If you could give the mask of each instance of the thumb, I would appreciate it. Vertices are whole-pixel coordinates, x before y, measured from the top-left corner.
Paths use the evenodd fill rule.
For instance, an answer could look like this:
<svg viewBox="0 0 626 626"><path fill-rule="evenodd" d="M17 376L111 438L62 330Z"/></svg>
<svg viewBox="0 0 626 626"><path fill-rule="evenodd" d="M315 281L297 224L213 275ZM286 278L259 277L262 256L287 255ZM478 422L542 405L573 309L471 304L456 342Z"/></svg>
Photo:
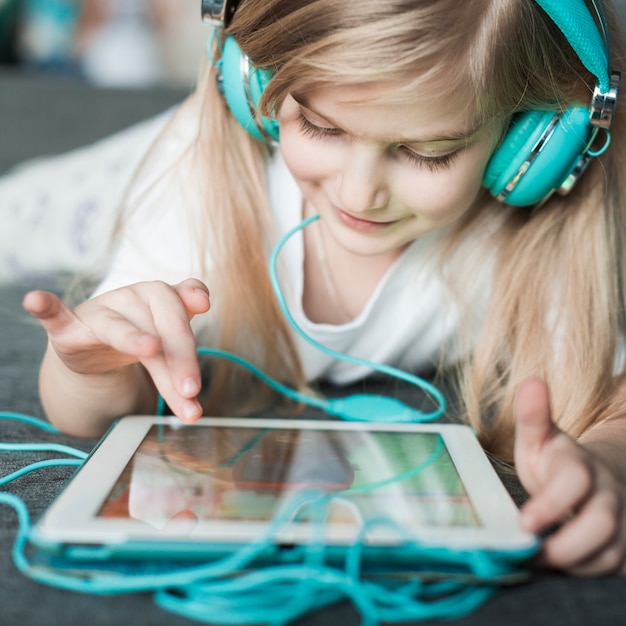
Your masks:
<svg viewBox="0 0 626 626"><path fill-rule="evenodd" d="M515 435L514 453L516 466L522 480L530 474L537 475L539 456L545 444L560 432L552 420L550 405L549 391L546 383L540 378L531 378L520 384L515 395L513 410L516 428Z"/></svg>
<svg viewBox="0 0 626 626"><path fill-rule="evenodd" d="M75 321L75 317L72 311L63 303L59 297L50 292L39 290L35 290L27 293L24 297L22 303L23 308L34 317L38 318L44 328L49 335L57 334L64 330L67 326Z"/></svg>

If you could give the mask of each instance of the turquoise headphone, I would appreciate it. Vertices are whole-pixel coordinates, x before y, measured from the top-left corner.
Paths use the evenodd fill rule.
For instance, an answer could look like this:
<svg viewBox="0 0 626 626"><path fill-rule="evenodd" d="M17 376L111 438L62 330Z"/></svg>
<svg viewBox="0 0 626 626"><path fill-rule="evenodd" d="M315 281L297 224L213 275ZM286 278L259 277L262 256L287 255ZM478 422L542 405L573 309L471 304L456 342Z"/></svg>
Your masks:
<svg viewBox="0 0 626 626"><path fill-rule="evenodd" d="M482 182L498 200L516 206L536 205L545 201L555 191L564 194L568 192L585 170L591 159L605 151L610 139L608 132L616 106L620 75L609 68L608 34L603 12L596 0L591 0L600 28L583 0L535 0L563 33L583 64L598 79L590 107L573 106L563 111L527 111L516 117L488 163ZM267 142L278 140L279 126L277 120L257 115L257 106L264 89L273 76L270 72L255 67L240 50L233 37L227 36L223 43L222 54L217 64L218 86L235 118L256 139ZM202 14L205 21L227 27L240 0L202 0ZM591 146L600 128L606 131L607 139L601 148L594 151Z"/></svg>

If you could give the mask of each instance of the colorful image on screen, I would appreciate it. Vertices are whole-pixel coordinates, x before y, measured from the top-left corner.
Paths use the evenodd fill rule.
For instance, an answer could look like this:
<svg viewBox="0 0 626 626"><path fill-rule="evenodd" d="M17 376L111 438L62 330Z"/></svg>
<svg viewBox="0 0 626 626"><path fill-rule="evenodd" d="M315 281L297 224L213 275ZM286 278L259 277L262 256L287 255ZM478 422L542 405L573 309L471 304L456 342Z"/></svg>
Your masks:
<svg viewBox="0 0 626 626"><path fill-rule="evenodd" d="M321 430L185 426L174 428L168 425L153 426L121 475L99 512L100 517L138 519L156 528L163 528L174 520L262 521L270 520L289 503L299 499L300 504L292 513L292 522L313 519L323 505L326 524L357 525L384 515L403 526L476 526L481 525L442 438L436 433L404 433L346 430Z"/></svg>

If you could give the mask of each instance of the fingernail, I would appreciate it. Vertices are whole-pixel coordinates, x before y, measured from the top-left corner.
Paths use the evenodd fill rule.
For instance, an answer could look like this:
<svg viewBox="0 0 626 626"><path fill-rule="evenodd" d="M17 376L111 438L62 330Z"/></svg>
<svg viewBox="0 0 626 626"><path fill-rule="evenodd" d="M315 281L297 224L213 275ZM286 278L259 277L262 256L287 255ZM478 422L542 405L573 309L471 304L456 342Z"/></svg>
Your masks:
<svg viewBox="0 0 626 626"><path fill-rule="evenodd" d="M201 413L202 409L198 402L190 400L183 403L182 408L182 417L187 421L191 421L197 418Z"/></svg>
<svg viewBox="0 0 626 626"><path fill-rule="evenodd" d="M209 298L209 296L206 291L198 287L194 288L195 293L196 293L200 295L208 300Z"/></svg>
<svg viewBox="0 0 626 626"><path fill-rule="evenodd" d="M183 396L189 397L197 395L200 389L198 382L193 377L188 377L182 381L181 388L181 392Z"/></svg>

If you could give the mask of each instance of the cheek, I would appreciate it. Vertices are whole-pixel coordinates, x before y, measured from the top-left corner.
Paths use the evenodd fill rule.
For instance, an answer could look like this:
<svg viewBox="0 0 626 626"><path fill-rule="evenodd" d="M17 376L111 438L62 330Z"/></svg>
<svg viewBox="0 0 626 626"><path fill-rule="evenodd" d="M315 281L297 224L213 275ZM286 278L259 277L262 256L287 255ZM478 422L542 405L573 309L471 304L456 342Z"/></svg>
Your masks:
<svg viewBox="0 0 626 626"><path fill-rule="evenodd" d="M436 220L442 219L448 221L455 219L468 210L482 190L482 177L486 160L483 153L453 164L451 168L436 172L420 171L413 176L408 176L403 183L403 194L406 204L414 208L416 212Z"/></svg>

